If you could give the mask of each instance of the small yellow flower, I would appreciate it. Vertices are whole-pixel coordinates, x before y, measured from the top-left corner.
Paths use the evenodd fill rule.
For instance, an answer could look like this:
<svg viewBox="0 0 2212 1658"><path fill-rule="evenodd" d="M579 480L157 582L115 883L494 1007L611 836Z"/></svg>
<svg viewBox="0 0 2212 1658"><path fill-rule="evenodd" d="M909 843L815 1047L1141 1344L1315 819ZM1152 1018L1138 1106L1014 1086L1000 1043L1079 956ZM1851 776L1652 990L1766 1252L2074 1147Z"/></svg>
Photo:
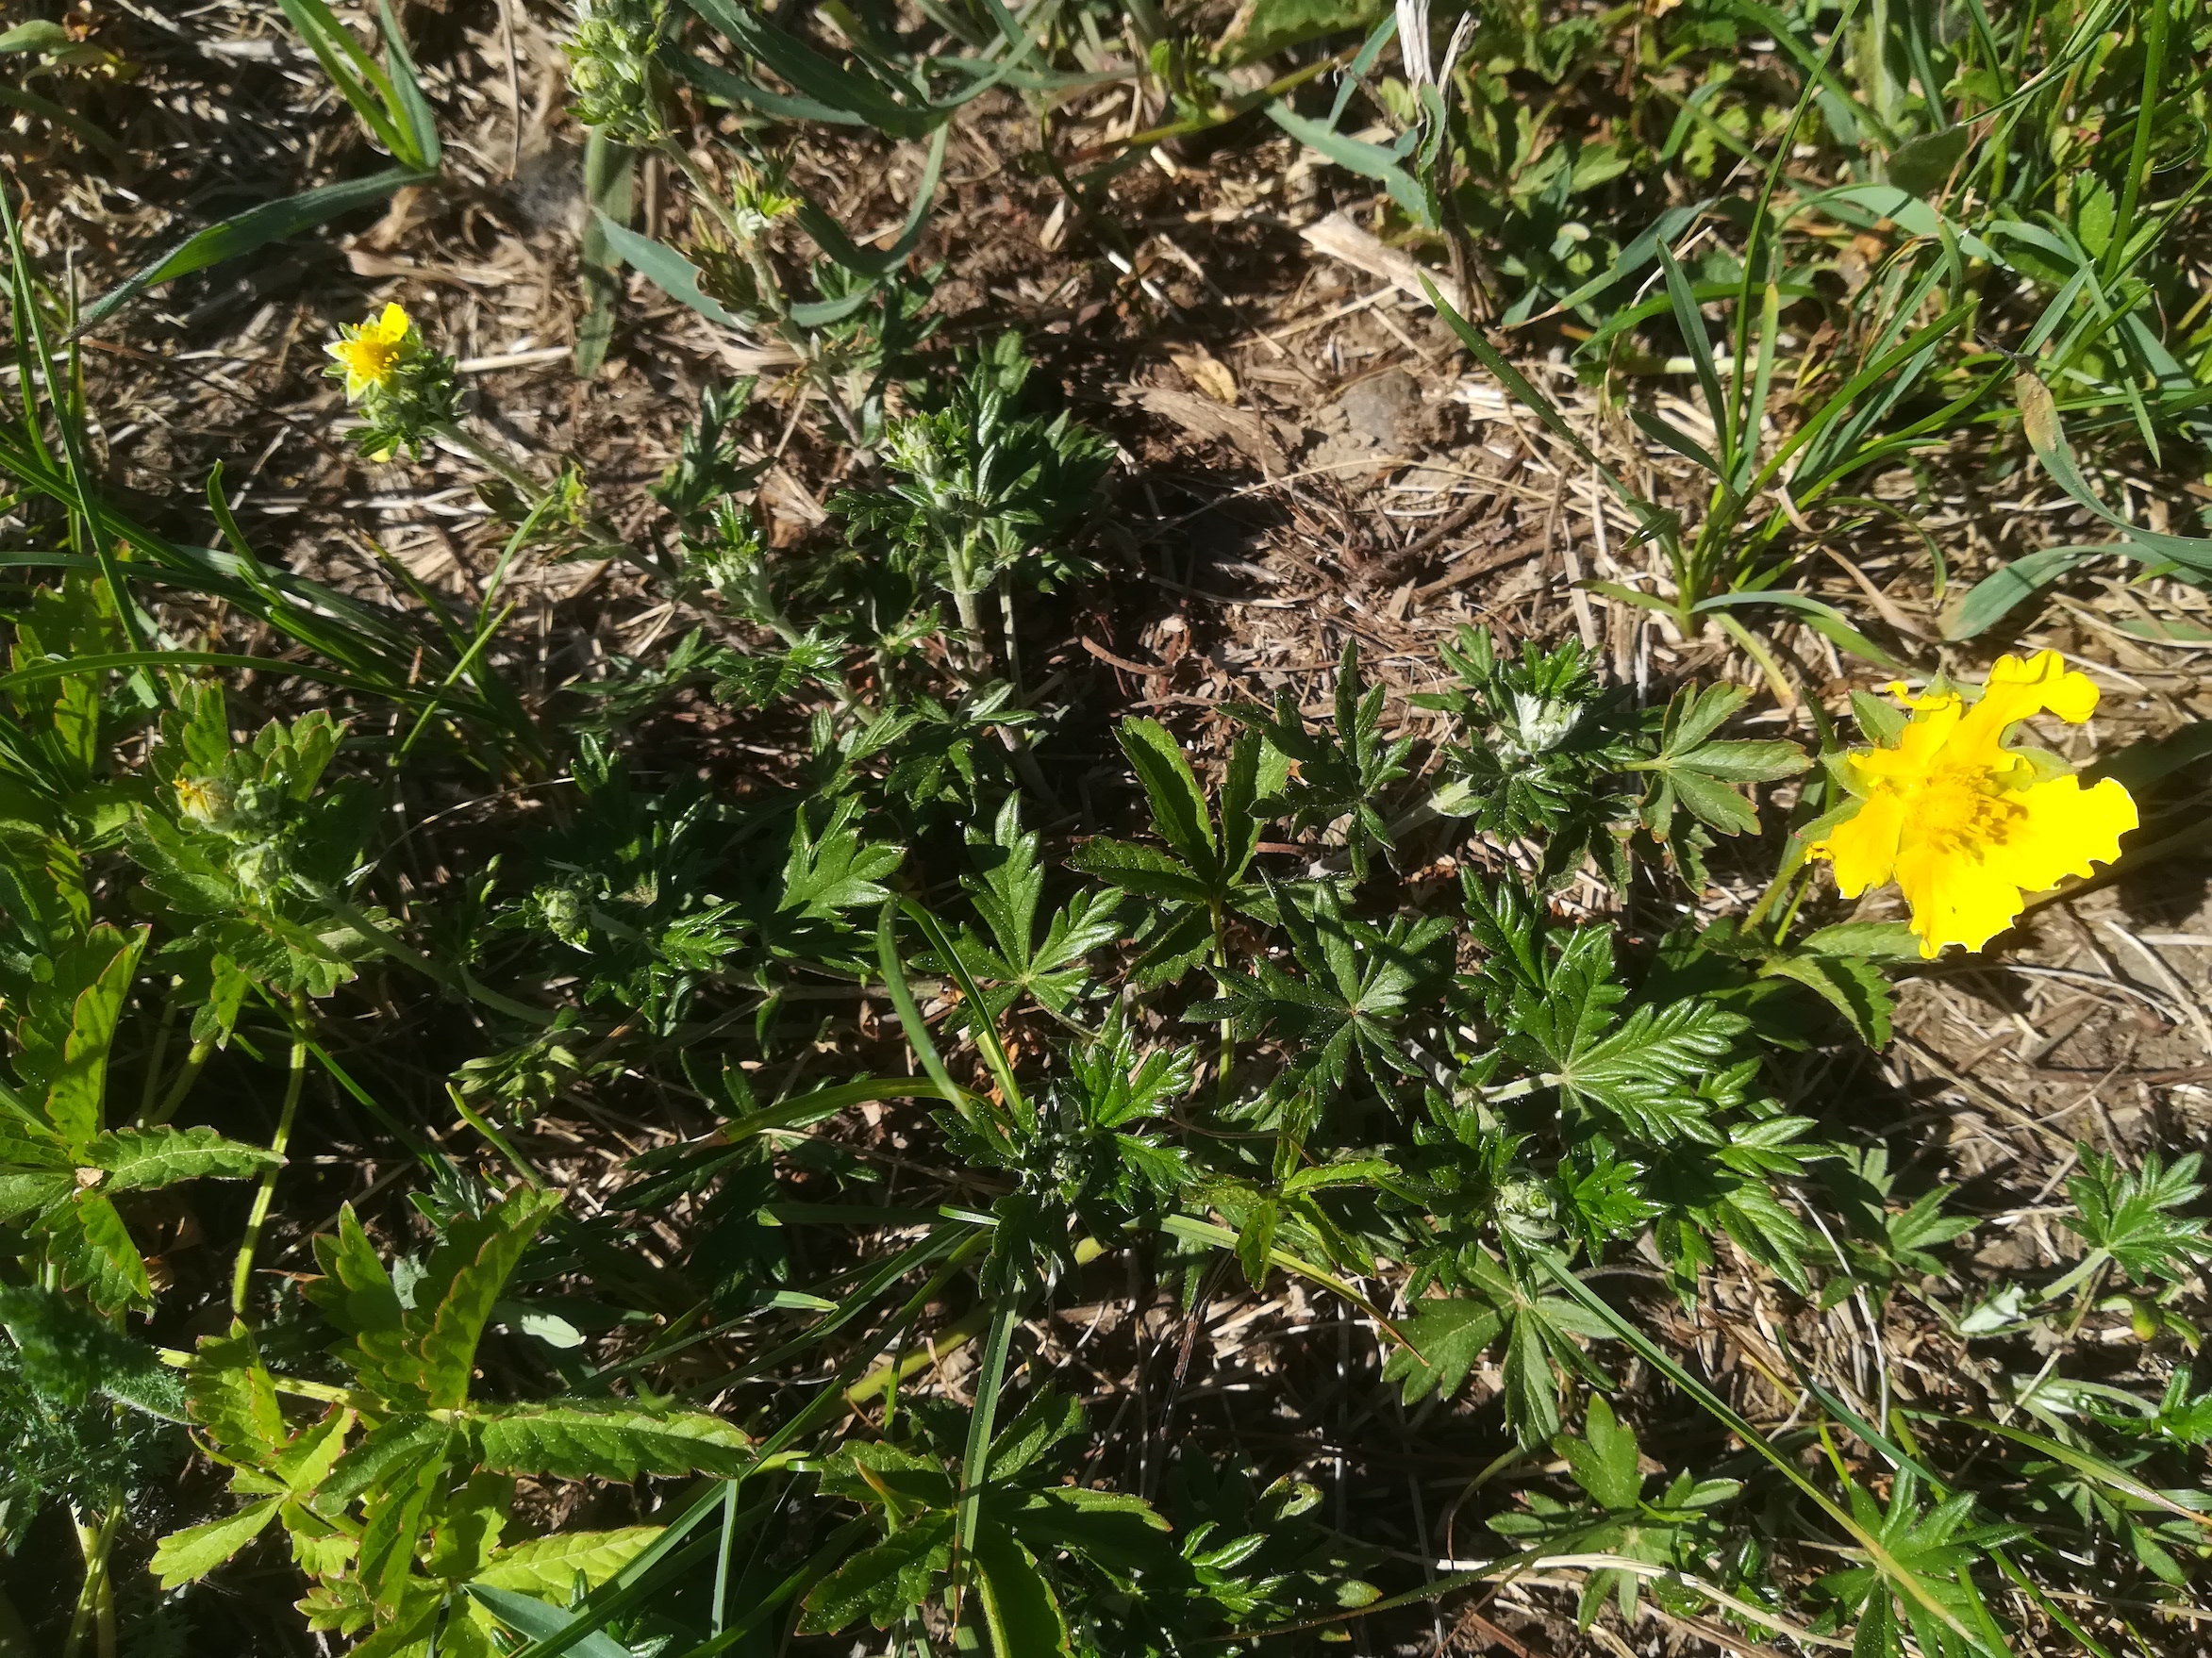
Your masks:
<svg viewBox="0 0 2212 1658"><path fill-rule="evenodd" d="M2056 771L2054 759L2005 747L2003 739L2019 721L2044 710L2077 725L2091 717L2100 693L2086 674L2066 670L2055 651L2026 659L2000 657L1977 701L1948 690L1904 700L1914 712L1896 747L1854 750L1846 756L1849 785L1860 807L1807 850L1832 863L1838 888L1846 898L1894 878L1910 905L1922 957L1935 958L1948 943L1977 950L2012 924L2024 907L2024 895L2051 888L2066 874L2088 875L2092 859L2110 863L2119 856L2119 837L2138 825L2137 808L2123 785L2108 777L2085 790L2077 777Z"/></svg>
<svg viewBox="0 0 2212 1658"><path fill-rule="evenodd" d="M404 356L413 326L408 313L397 303L388 303L380 316L357 327L346 327L341 340L326 346L326 350L344 369L348 403L358 402L369 390L387 386Z"/></svg>

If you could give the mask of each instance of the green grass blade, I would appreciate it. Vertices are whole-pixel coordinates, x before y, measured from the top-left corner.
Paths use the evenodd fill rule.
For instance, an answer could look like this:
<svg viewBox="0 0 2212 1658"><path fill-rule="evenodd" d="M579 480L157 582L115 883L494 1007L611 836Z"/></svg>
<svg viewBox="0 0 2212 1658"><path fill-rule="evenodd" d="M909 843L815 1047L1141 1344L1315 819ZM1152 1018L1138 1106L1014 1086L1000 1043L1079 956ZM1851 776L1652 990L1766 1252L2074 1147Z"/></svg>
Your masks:
<svg viewBox="0 0 2212 1658"><path fill-rule="evenodd" d="M147 290L206 268L242 256L339 216L384 200L402 186L422 179L422 172L401 167L361 178L321 187L274 202L263 204L199 231L102 296L84 312L68 338L76 339Z"/></svg>
<svg viewBox="0 0 2212 1658"><path fill-rule="evenodd" d="M436 172L442 162L443 150L434 113L424 91L416 66L388 0L379 0L379 18L387 44L387 58L393 110L404 120L410 143L408 151L393 151L395 158L424 173Z"/></svg>
<svg viewBox="0 0 2212 1658"><path fill-rule="evenodd" d="M951 938L925 907L907 900L900 907L917 926L943 963L973 1012L972 1032L1006 1103L1024 1127L1034 1127L1036 1118L1018 1085L1009 1060L990 1016L990 1005L973 981Z"/></svg>
<svg viewBox="0 0 2212 1658"><path fill-rule="evenodd" d="M963 1585L962 1562L971 1558L995 1422L1013 1331L1020 1319L1020 1302L1008 1295L994 1309L981 1354L973 1391L974 1402L962 1459L950 1576L953 1583L952 1617L956 1627L959 1620L959 1599Z"/></svg>

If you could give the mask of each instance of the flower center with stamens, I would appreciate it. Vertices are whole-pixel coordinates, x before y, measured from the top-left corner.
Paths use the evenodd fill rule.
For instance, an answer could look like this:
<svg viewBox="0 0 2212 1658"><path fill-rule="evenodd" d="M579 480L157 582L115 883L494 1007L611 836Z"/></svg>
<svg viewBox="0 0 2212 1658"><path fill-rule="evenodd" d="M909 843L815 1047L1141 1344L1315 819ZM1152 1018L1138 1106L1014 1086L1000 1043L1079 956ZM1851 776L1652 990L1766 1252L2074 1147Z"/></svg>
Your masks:
<svg viewBox="0 0 2212 1658"><path fill-rule="evenodd" d="M398 362L402 340L378 335L365 335L340 346L345 366L363 381L382 385L389 380Z"/></svg>
<svg viewBox="0 0 2212 1658"><path fill-rule="evenodd" d="M2003 845L2024 821L2027 813L1987 771L1978 768L1951 768L1933 772L1922 784L1907 791L1908 831L1915 838L1946 852Z"/></svg>

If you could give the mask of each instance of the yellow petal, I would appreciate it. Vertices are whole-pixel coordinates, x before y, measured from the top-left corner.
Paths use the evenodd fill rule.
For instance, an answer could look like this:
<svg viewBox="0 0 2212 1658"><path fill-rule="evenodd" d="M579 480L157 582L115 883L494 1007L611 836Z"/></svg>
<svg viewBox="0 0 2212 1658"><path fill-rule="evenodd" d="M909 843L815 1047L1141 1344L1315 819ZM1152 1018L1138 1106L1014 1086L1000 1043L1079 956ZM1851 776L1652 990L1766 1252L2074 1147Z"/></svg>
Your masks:
<svg viewBox="0 0 2212 1658"><path fill-rule="evenodd" d="M1912 909L1912 930L1921 939L1921 956L1934 959L1945 945L1956 943L1975 952L2012 924L2025 904L2018 886L1992 869L1978 846L1923 842L1904 847L1897 859L1896 880Z"/></svg>
<svg viewBox="0 0 2212 1658"><path fill-rule="evenodd" d="M377 320L364 328L364 333L369 334L384 344L396 344L405 339L411 327L411 317L397 302L389 302Z"/></svg>
<svg viewBox="0 0 2212 1658"><path fill-rule="evenodd" d="M2138 826L2138 809L2124 786L2110 777L2085 790L2076 777L2062 775L2005 797L2021 815L2008 828L2003 842L1988 849L1989 867L2029 893L2048 890L2067 875L2087 876L2092 873L2092 860L2109 863L2118 859L2120 837Z"/></svg>
<svg viewBox="0 0 2212 1658"><path fill-rule="evenodd" d="M2035 714L2048 710L2069 723L2083 723L2094 711L2099 699L2098 687L2085 674L2067 669L2055 651L2044 651L2026 660L2006 655L1993 666L1982 696L1961 721L1956 741L1978 751L1997 748L2009 727Z"/></svg>
<svg viewBox="0 0 2212 1658"><path fill-rule="evenodd" d="M1809 855L1830 859L1839 893L1849 899L1889 879L1896 860L1905 815L1902 799L1893 789L1879 789L1866 797L1857 814L1832 829L1827 837L1808 849Z"/></svg>
<svg viewBox="0 0 2212 1658"><path fill-rule="evenodd" d="M1922 779L1939 763L1962 719L1962 705L1954 697L1931 701L1904 726L1896 747L1853 750L1847 757L1855 781L1869 790L1884 780L1906 785Z"/></svg>

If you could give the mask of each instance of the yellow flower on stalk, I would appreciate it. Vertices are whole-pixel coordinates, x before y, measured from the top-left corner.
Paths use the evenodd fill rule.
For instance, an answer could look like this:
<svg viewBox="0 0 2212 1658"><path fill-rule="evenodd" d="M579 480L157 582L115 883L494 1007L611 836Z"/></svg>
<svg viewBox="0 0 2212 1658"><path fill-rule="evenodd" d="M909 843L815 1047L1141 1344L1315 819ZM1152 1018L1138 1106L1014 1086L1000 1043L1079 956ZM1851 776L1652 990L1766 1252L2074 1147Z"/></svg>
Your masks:
<svg viewBox="0 0 2212 1658"><path fill-rule="evenodd" d="M324 348L344 370L348 403L357 402L372 389L385 389L403 359L414 325L407 312L398 303L388 303L380 316L367 323L342 329L342 338Z"/></svg>
<svg viewBox="0 0 2212 1658"><path fill-rule="evenodd" d="M1848 898L1893 878L1907 900L1923 957L1935 958L1948 943L1977 951L2018 919L2028 894L2050 889L2066 874L2088 875L2092 860L2110 863L2119 856L2119 837L2138 825L2137 807L2123 786L2109 777L2086 789L2053 755L2004 747L2005 735L2023 719L2045 710L2075 725L2088 720L2100 696L2094 683L2047 650L2026 660L2001 656L1977 701L1945 689L1914 699L1892 688L1914 711L1896 746L1854 750L1845 756L1846 785L1859 800L1857 810L1807 850L1832 863L1838 889Z"/></svg>

